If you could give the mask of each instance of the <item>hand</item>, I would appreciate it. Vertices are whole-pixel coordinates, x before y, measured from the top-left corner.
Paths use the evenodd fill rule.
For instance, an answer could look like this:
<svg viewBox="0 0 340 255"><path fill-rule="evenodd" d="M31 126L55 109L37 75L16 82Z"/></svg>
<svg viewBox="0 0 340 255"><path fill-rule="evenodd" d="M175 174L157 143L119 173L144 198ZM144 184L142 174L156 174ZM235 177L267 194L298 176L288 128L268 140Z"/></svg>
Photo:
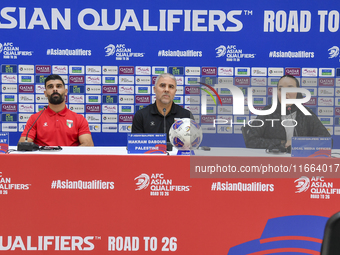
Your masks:
<svg viewBox="0 0 340 255"><path fill-rule="evenodd" d="M285 145L286 148L290 146L291 146L291 140L288 140Z"/></svg>

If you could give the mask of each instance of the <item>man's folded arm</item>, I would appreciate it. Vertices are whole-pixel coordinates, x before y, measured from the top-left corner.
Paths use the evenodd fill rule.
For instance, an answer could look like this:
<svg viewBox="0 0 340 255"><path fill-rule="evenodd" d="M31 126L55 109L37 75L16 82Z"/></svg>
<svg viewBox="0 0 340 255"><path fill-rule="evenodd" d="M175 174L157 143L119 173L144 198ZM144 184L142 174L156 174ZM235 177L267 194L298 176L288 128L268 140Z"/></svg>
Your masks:
<svg viewBox="0 0 340 255"><path fill-rule="evenodd" d="M80 145L78 146L94 146L94 145L91 134L82 134L84 135L80 135L79 138Z"/></svg>

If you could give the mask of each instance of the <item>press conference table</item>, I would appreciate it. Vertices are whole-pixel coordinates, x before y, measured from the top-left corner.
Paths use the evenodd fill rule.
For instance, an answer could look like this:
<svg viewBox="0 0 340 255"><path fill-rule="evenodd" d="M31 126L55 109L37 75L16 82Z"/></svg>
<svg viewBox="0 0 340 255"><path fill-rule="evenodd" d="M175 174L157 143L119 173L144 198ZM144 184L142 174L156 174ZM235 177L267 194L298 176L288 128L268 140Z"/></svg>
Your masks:
<svg viewBox="0 0 340 255"><path fill-rule="evenodd" d="M43 151L23 152L17 151L11 152L17 154L26 154L30 153L37 154L49 154L64 155L68 154L77 155L128 155L126 147L96 147L62 147L62 151ZM196 156L240 156L263 157L290 157L290 154L286 153L276 154L270 153L266 153L264 149L259 149L237 148L230 148L212 147L210 151L205 151L201 149L195 150L194 152ZM169 155L177 155L178 150L173 147L173 151L169 151ZM143 154L146 155L160 155L165 156L164 154ZM16 149L16 146L10 146L10 149ZM129 154L132 155L142 155L140 154Z"/></svg>
<svg viewBox="0 0 340 255"><path fill-rule="evenodd" d="M111 254L116 251L125 254L169 253L180 254L266 254L278 252L304 252L308 254L319 254L325 224L328 217L340 210L340 180L335 169L340 160L335 158L291 158L289 154L268 154L263 150L236 148L213 148L209 151L195 150L195 156L177 156L175 150L168 155L127 155L126 147L65 147L60 151L15 152L0 155L0 188L1 212L0 249L2 253L19 254L29 250L38 251L43 254L57 254L62 250L70 253ZM296 170L289 173L283 171L286 166ZM263 172L265 166L268 170L272 169L272 173ZM261 167L262 172L250 172ZM327 165L327 172L322 172ZM233 166L238 171L232 172Z"/></svg>

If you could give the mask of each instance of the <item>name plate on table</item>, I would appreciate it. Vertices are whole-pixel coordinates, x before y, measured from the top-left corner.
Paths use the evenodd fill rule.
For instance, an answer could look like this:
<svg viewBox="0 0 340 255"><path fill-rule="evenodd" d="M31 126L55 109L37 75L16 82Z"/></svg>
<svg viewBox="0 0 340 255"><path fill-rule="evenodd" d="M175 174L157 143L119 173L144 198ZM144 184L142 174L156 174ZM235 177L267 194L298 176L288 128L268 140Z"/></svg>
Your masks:
<svg viewBox="0 0 340 255"><path fill-rule="evenodd" d="M9 148L9 133L1 132L0 133L0 153L7 153Z"/></svg>
<svg viewBox="0 0 340 255"><path fill-rule="evenodd" d="M292 157L331 157L332 140L331 137L292 137L291 154Z"/></svg>
<svg viewBox="0 0 340 255"><path fill-rule="evenodd" d="M128 134L127 149L128 154L165 154L166 152L166 134L160 133L151 134L151 133L134 133L132 134Z"/></svg>

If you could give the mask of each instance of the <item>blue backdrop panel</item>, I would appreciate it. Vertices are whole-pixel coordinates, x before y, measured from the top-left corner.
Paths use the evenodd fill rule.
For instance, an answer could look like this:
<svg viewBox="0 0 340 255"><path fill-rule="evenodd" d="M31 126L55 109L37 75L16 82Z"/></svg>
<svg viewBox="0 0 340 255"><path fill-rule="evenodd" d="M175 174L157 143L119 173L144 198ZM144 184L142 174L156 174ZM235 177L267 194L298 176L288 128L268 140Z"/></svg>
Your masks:
<svg viewBox="0 0 340 255"><path fill-rule="evenodd" d="M68 86L67 104L69 108L84 115L87 119L96 145L126 145L126 135L130 132L132 116L139 109L154 101L152 86L157 75L163 72L171 72L177 76L178 84L177 103L193 111L196 119L202 126L204 134L203 144L211 146L244 146L240 126L255 116L247 110L243 116L233 115L232 106L232 96L228 90L217 88L218 94L225 97L222 105L208 100L207 114L213 117L201 116L201 90L193 89L199 79L213 86L227 84L236 85L242 89L247 97L247 88L251 88L254 96L250 99L259 109L271 102L273 88L281 75L290 74L296 75L302 86L311 92L313 98L307 105L318 115L333 137L335 148L339 147L340 124L339 120L340 114L339 13L340 5L339 1L215 1L129 1L61 1L56 2L42 1L19 1L9 4L5 2L0 3L1 115L1 131L10 132L10 145L16 144L29 116L47 104L43 91L44 78L51 73L61 74ZM233 125L221 125L214 128L212 119L233 120Z"/></svg>

